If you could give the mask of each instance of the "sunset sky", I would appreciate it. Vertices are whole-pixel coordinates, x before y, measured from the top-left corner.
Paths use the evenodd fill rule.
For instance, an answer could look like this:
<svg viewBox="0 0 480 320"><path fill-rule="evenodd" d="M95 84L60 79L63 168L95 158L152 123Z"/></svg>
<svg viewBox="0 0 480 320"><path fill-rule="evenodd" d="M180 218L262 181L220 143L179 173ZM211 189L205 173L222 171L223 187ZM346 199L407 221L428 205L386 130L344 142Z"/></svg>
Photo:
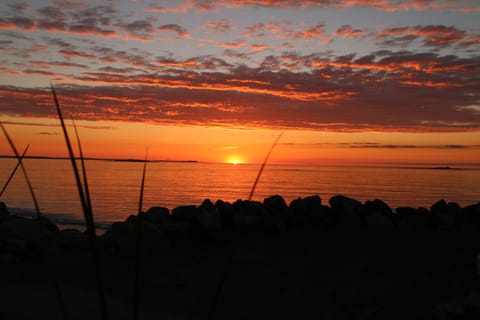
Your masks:
<svg viewBox="0 0 480 320"><path fill-rule="evenodd" d="M191 160L214 162L261 162L278 135L285 132L270 158L272 163L341 164L466 164L480 166L480 0L292 0L198 0L176 1L133 0L113 1L17 1L5 0L0 3L0 118L20 150L30 143L29 155L66 156L66 150L50 91L50 82L54 85L65 116L76 119L86 157L142 158L148 145L150 159ZM0 155L12 155L4 137L0 137Z"/></svg>

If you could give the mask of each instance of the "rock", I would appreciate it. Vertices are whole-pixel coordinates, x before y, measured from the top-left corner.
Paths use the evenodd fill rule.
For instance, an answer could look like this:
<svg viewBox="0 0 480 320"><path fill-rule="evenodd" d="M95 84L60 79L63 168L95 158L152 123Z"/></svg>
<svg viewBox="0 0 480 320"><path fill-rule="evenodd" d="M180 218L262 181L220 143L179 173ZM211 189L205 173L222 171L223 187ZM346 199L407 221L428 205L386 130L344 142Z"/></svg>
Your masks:
<svg viewBox="0 0 480 320"><path fill-rule="evenodd" d="M363 215L365 220L365 223L370 226L383 227L393 227L395 224L393 216L393 212L391 208L387 204L381 200L376 199L373 201L369 201L371 200L366 201L362 208Z"/></svg>
<svg viewBox="0 0 480 320"><path fill-rule="evenodd" d="M342 195L337 195L330 198L329 203L335 219L338 224L343 225L363 225L364 221L361 216L360 212L362 205L359 201Z"/></svg>
<svg viewBox="0 0 480 320"><path fill-rule="evenodd" d="M154 207L149 208L145 214L145 220L155 224L162 224L166 223L171 222L172 219L169 208L156 206Z"/></svg>
<svg viewBox="0 0 480 320"><path fill-rule="evenodd" d="M264 199L263 206L264 204L265 210L266 209L273 214L278 215L284 215L288 212L288 207L285 201L282 197L278 195L275 195Z"/></svg>
<svg viewBox="0 0 480 320"><path fill-rule="evenodd" d="M41 217L40 220L36 219L21 218L21 217L12 216L0 225L0 233L4 233L8 236L16 237L35 242L40 240L46 237L51 237L54 233L58 232L58 228L55 224L45 217Z"/></svg>
<svg viewBox="0 0 480 320"><path fill-rule="evenodd" d="M220 229L222 226L222 217L216 206L208 199L205 199L198 209L198 214L196 220L201 227L208 229Z"/></svg>
<svg viewBox="0 0 480 320"><path fill-rule="evenodd" d="M329 207L321 204L321 198L317 195L296 199L291 202L289 207L292 214L298 222L298 217L305 217L308 224L315 225L319 225L328 226L334 224L334 219Z"/></svg>
<svg viewBox="0 0 480 320"><path fill-rule="evenodd" d="M205 199L202 203L198 208L200 212L210 212L215 211L217 210L216 206L212 203L210 199Z"/></svg>
<svg viewBox="0 0 480 320"><path fill-rule="evenodd" d="M106 239L115 242L120 250L133 252L136 248L137 230L138 226L137 224L140 220L141 226L141 247L140 247L142 254L151 254L160 249L163 249L170 246L170 242L165 233L156 225L144 219L139 220L138 216L131 216L124 222L114 222L104 235Z"/></svg>
<svg viewBox="0 0 480 320"><path fill-rule="evenodd" d="M433 225L431 214L429 210L425 208L400 207L396 209L396 214L395 214L398 226L404 228L409 228L417 230L431 228Z"/></svg>
<svg viewBox="0 0 480 320"><path fill-rule="evenodd" d="M10 214L4 202L0 202L0 223L5 220L9 217L10 217Z"/></svg>
<svg viewBox="0 0 480 320"><path fill-rule="evenodd" d="M85 250L89 249L89 240L87 235L80 231L76 229L63 229L65 230L60 230L57 236L57 240L60 245L64 248L70 250Z"/></svg>
<svg viewBox="0 0 480 320"><path fill-rule="evenodd" d="M463 208L461 214L461 222L464 223L475 225L480 225L480 201L479 203L471 205L468 206Z"/></svg>
<svg viewBox="0 0 480 320"><path fill-rule="evenodd" d="M215 205L217 209L221 215L222 219L222 224L223 228L228 229L232 229L235 227L233 219L233 217L235 210L232 204L225 202L221 200L217 200L215 204Z"/></svg>
<svg viewBox="0 0 480 320"><path fill-rule="evenodd" d="M292 218L288 207L285 201L280 195L275 195L264 199L263 206L264 210L266 211L261 217L263 227L270 231L284 231L288 229L292 224Z"/></svg>
<svg viewBox="0 0 480 320"><path fill-rule="evenodd" d="M238 200L232 205L236 209L234 212L233 219L235 226L240 227L256 227L260 226L261 217L269 214L263 206L261 202L255 201L242 200Z"/></svg>
<svg viewBox="0 0 480 320"><path fill-rule="evenodd" d="M437 226L451 226L457 223L459 218L461 214L461 207L456 203L452 202L446 203L445 199L441 199L441 200L432 205L430 209L432 215L433 221Z"/></svg>
<svg viewBox="0 0 480 320"><path fill-rule="evenodd" d="M197 211L197 207L194 205L187 205L185 206L180 206L173 209L171 214L172 218L173 221L192 222L193 222L196 217L198 213Z"/></svg>

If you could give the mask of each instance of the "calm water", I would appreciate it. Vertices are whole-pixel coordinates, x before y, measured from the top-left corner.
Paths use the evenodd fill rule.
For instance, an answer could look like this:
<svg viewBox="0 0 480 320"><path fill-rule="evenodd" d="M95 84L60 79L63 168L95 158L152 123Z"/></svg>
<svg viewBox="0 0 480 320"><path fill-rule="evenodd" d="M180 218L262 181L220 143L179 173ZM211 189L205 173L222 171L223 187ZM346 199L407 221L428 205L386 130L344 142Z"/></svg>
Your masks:
<svg viewBox="0 0 480 320"><path fill-rule="evenodd" d="M318 194L326 205L331 196L341 194L363 201L380 198L394 208L401 206L429 207L440 199L457 202L463 207L480 201L480 170L438 170L411 168L301 166L295 165L267 165L255 192L254 200L260 200L274 194L282 195L288 203L295 198ZM164 206L171 209L177 206L187 204L199 204L205 199L231 201L247 199L260 165L241 165L198 163L148 163L143 208L145 210L152 206ZM95 220L100 223L108 223L125 219L128 215L137 213L139 192L143 163L101 161L91 160L86 162ZM30 175L42 212L61 223L73 223L82 221L81 208L70 164L68 160L26 159L25 166ZM34 207L23 176L19 170L1 200L16 213L32 213ZM0 159L0 186L5 182L16 162L14 159Z"/></svg>

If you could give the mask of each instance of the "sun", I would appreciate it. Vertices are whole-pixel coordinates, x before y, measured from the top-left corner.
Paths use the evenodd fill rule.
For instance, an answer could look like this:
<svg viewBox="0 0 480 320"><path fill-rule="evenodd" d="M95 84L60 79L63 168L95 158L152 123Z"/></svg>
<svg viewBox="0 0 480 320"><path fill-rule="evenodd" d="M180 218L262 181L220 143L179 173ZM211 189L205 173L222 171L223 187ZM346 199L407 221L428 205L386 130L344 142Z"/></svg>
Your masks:
<svg viewBox="0 0 480 320"><path fill-rule="evenodd" d="M235 165L243 163L243 161L238 157L231 157L225 162Z"/></svg>

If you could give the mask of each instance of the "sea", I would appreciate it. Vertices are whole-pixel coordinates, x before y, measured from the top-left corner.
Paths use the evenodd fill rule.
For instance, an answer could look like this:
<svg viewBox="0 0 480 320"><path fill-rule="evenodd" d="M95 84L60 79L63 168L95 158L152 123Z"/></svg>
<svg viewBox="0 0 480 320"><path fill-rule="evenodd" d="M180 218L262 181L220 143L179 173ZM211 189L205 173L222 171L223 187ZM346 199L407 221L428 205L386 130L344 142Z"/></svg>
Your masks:
<svg viewBox="0 0 480 320"><path fill-rule="evenodd" d="M450 202L456 202L463 207L480 202L480 168L453 168L422 166L338 166L266 164L252 198L259 201L273 195L281 195L288 204L296 198L314 195L319 195L325 205L333 195L344 195L364 202L368 200L381 199L393 209L403 206L428 208L441 199ZM188 162L147 162L142 211L154 206L172 208L183 205L200 205L206 198L214 202L219 199L233 203L238 199L248 199L261 165L257 164L239 164ZM98 228L104 229L116 221L124 221L129 215L138 213L143 167L143 162L134 161L86 160L85 164L94 217ZM64 159L24 159L24 166L30 178L41 212L63 228L82 228L84 223L81 205L70 160ZM25 179L21 170L17 171L0 200L5 203L11 213L24 216L35 216L35 207ZM17 160L12 158L0 158L0 188L4 185L16 164Z"/></svg>

